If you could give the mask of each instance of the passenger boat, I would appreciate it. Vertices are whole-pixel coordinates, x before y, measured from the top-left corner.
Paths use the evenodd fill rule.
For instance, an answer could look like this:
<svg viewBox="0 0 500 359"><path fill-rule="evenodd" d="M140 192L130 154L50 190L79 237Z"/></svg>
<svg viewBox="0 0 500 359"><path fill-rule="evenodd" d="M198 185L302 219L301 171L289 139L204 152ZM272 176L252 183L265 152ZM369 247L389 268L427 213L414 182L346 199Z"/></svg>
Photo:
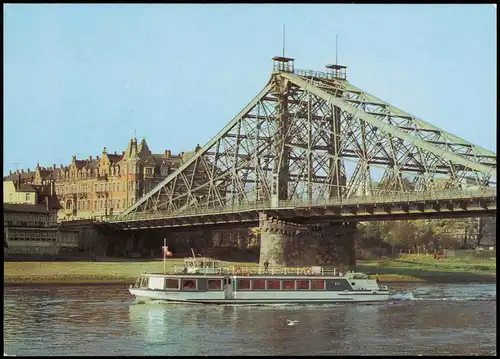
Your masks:
<svg viewBox="0 0 500 359"><path fill-rule="evenodd" d="M138 277L134 285L129 286L129 292L139 301L163 300L173 302L216 304L232 304L313 303L356 302L384 301L389 299L389 291L387 286L379 284L378 280L370 279L365 274L351 272L343 274L335 270L327 271L320 267L294 268L253 268L223 267L220 262L204 258L186 258L184 268L174 267L173 272L164 274L145 273Z"/></svg>

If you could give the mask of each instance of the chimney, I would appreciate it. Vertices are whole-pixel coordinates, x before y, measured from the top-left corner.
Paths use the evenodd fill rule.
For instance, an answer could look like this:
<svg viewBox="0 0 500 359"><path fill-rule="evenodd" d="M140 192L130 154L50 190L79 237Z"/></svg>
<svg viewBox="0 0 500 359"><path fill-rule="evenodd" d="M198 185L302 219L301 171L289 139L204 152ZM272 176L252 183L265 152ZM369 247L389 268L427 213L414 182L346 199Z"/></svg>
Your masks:
<svg viewBox="0 0 500 359"><path fill-rule="evenodd" d="M114 151L114 155L117 155L117 153L118 152Z"/></svg>
<svg viewBox="0 0 500 359"><path fill-rule="evenodd" d="M170 158L170 150L165 150L165 156L166 158Z"/></svg>
<svg viewBox="0 0 500 359"><path fill-rule="evenodd" d="M99 160L100 159L99 156L96 156L96 159Z"/></svg>
<svg viewBox="0 0 500 359"><path fill-rule="evenodd" d="M9 171L9 175L12 175L12 171L10 169Z"/></svg>
<svg viewBox="0 0 500 359"><path fill-rule="evenodd" d="M18 171L17 189L18 192L20 189L21 179L21 175Z"/></svg>
<svg viewBox="0 0 500 359"><path fill-rule="evenodd" d="M53 170L56 170L56 164L53 164Z"/></svg>
<svg viewBox="0 0 500 359"><path fill-rule="evenodd" d="M89 156L88 159L90 163L92 160L92 156Z"/></svg>
<svg viewBox="0 0 500 359"><path fill-rule="evenodd" d="M22 169L21 172L21 174L24 174L24 169Z"/></svg>
<svg viewBox="0 0 500 359"><path fill-rule="evenodd" d="M126 155L125 154L125 151L122 151L122 156Z"/></svg>
<svg viewBox="0 0 500 359"><path fill-rule="evenodd" d="M54 196L54 183L52 180L50 183L50 196Z"/></svg>
<svg viewBox="0 0 500 359"><path fill-rule="evenodd" d="M30 168L28 168L27 171L28 174L30 172Z"/></svg>

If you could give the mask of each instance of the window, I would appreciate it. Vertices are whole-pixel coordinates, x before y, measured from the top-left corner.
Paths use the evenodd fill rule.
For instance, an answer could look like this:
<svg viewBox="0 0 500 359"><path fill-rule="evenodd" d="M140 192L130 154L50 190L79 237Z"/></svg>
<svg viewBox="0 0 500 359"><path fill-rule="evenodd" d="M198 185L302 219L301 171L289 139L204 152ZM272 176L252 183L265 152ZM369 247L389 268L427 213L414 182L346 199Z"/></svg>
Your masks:
<svg viewBox="0 0 500 359"><path fill-rule="evenodd" d="M26 193L26 201L30 201L30 193Z"/></svg>
<svg viewBox="0 0 500 359"><path fill-rule="evenodd" d="M196 282L198 282L195 280L187 279L183 279L182 282L182 289L185 290L189 291L190 290L197 290Z"/></svg>
<svg viewBox="0 0 500 359"><path fill-rule="evenodd" d="M94 187L95 192L99 191L98 190L98 184L95 184Z"/></svg>
<svg viewBox="0 0 500 359"><path fill-rule="evenodd" d="M122 191L125 192L126 190L126 183L124 182L122 182Z"/></svg>
<svg viewBox="0 0 500 359"><path fill-rule="evenodd" d="M123 200L122 203L123 201L123 206L121 207L126 208L126 201L124 198Z"/></svg>
<svg viewBox="0 0 500 359"><path fill-rule="evenodd" d="M165 284L166 289L179 289L179 280L177 279L166 279L166 286Z"/></svg>
<svg viewBox="0 0 500 359"><path fill-rule="evenodd" d="M257 290L265 290L265 280L263 279L257 279L252 281L252 289Z"/></svg>
<svg viewBox="0 0 500 359"><path fill-rule="evenodd" d="M312 280L311 282L312 286L312 290L325 290L325 281L323 280Z"/></svg>
<svg viewBox="0 0 500 359"><path fill-rule="evenodd" d="M280 280L268 280L267 283L267 288L270 289L275 290L279 290L281 289L280 284Z"/></svg>
<svg viewBox="0 0 500 359"><path fill-rule="evenodd" d="M240 290L250 290L250 279L239 279L238 281L238 285L237 289Z"/></svg>
<svg viewBox="0 0 500 359"><path fill-rule="evenodd" d="M222 290L222 280L216 279L208 279L207 289L210 290Z"/></svg>
<svg viewBox="0 0 500 359"><path fill-rule="evenodd" d="M117 200L116 203L116 208L119 209L120 207L120 200Z"/></svg>
<svg viewBox="0 0 500 359"><path fill-rule="evenodd" d="M300 290L309 290L309 284L310 286L309 280L298 280L297 283L297 289Z"/></svg>
<svg viewBox="0 0 500 359"><path fill-rule="evenodd" d="M283 280L283 290L295 290L295 281L293 280Z"/></svg>
<svg viewBox="0 0 500 359"><path fill-rule="evenodd" d="M93 209L96 210L97 208L97 201L94 201L94 204Z"/></svg>
<svg viewBox="0 0 500 359"><path fill-rule="evenodd" d="M148 167L148 168L145 169L146 173L146 175L151 175L152 173L152 169Z"/></svg>

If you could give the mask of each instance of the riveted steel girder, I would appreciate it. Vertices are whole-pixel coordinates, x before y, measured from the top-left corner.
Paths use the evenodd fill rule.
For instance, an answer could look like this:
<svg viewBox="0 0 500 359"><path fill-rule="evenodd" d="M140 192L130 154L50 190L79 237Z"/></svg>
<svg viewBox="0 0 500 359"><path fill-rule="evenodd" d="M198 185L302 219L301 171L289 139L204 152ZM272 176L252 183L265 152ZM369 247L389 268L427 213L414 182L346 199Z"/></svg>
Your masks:
<svg viewBox="0 0 500 359"><path fill-rule="evenodd" d="M491 180L496 178L496 154L469 143L410 115L344 81L338 81L326 78L301 76L293 73L273 72L270 81L258 95L214 137L184 164L123 213L124 217L133 213L169 213L173 215L210 209L241 208L248 206L254 208L271 202L288 200L323 201L348 199L352 197L414 192L431 193L442 190L464 190L469 186L484 187L496 184Z"/></svg>

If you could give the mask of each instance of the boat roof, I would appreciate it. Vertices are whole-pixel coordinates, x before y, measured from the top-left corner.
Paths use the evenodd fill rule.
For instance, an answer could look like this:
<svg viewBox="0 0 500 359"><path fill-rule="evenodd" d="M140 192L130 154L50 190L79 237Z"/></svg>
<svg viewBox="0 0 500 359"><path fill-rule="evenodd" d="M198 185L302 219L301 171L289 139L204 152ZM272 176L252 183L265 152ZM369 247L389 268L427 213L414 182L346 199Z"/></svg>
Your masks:
<svg viewBox="0 0 500 359"><path fill-rule="evenodd" d="M308 275L299 274L299 275L290 273L288 274L281 273L277 274L272 274L266 273L258 274L258 273L246 275L242 274L221 274L189 273L169 273L165 274L161 273L145 273L140 276L143 276L173 278L205 278L212 279L210 278L222 279L226 277L230 277L234 279L267 279L271 280L276 279L294 279L298 280L303 279L370 279L366 274L356 273L360 276L354 276L343 275L343 276L328 274L306 274Z"/></svg>

